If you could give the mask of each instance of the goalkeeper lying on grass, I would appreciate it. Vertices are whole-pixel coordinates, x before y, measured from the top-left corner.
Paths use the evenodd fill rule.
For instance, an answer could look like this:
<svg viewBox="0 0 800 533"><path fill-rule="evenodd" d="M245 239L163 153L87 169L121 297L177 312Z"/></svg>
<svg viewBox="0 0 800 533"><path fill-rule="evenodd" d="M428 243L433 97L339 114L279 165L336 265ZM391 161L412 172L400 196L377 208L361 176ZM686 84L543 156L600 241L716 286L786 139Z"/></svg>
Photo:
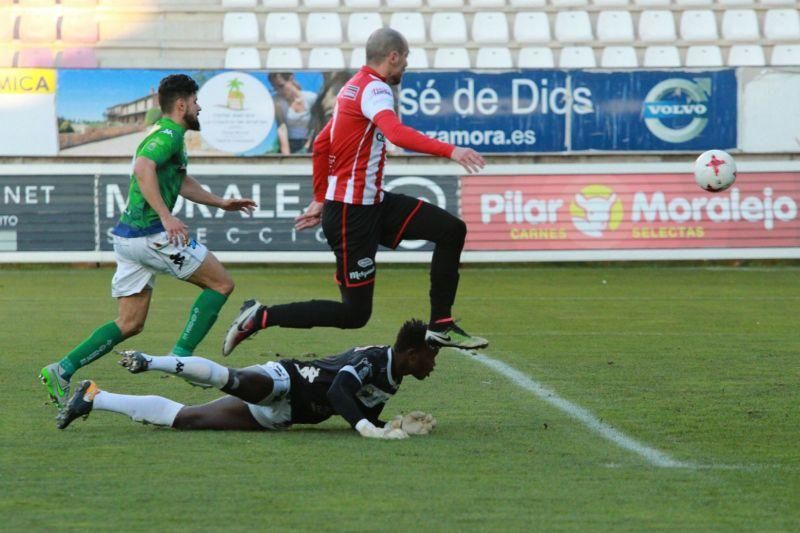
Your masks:
<svg viewBox="0 0 800 533"><path fill-rule="evenodd" d="M117 394L102 390L92 381L82 381L58 416L58 428L65 429L76 417L87 416L93 410L105 410L128 415L135 421L182 429L243 430L283 429L295 424L317 424L338 413L365 438L398 439L429 433L437 423L432 416L418 411L384 422L378 419L385 404L397 391L404 376L411 375L422 381L433 371L438 348L428 345L425 339L427 324L415 319L406 322L399 331L394 346L370 346L353 348L339 355L308 361L286 359L240 369L227 368L205 358L195 357L153 356L133 351L122 352L121 364L133 373L156 370L180 376L194 383L218 388L229 395L203 405L187 406L159 396L138 396Z"/></svg>

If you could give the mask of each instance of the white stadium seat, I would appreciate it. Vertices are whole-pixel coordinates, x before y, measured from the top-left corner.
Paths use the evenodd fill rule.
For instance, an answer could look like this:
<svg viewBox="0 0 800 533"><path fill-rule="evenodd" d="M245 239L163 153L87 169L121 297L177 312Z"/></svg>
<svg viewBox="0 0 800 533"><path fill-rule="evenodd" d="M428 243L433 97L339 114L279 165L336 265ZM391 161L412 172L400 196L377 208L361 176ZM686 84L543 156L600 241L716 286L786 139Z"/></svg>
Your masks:
<svg viewBox="0 0 800 533"><path fill-rule="evenodd" d="M514 39L518 44L529 43L548 43L551 39L551 35L548 17L546 13L542 12L521 12L516 14L514 21Z"/></svg>
<svg viewBox="0 0 800 533"><path fill-rule="evenodd" d="M258 50L256 48L244 47L231 47L226 52L224 67L227 69L257 69L261 68L261 61Z"/></svg>
<svg viewBox="0 0 800 533"><path fill-rule="evenodd" d="M352 50L350 58L350 69L358 69L362 67L366 62L366 55L364 47L357 47Z"/></svg>
<svg viewBox="0 0 800 533"><path fill-rule="evenodd" d="M764 21L764 35L767 39L774 40L800 40L800 13L794 9L776 9L767 11Z"/></svg>
<svg viewBox="0 0 800 533"><path fill-rule="evenodd" d="M344 0L344 4L349 10L370 9L378 9L380 6L380 0Z"/></svg>
<svg viewBox="0 0 800 533"><path fill-rule="evenodd" d="M308 58L307 68L312 69L345 69L345 64L344 56L340 48L334 47L318 47L310 50Z"/></svg>
<svg viewBox="0 0 800 533"><path fill-rule="evenodd" d="M371 12L359 12L355 13L351 13L348 19L347 34L350 44L361 45L365 44L369 36L376 30L383 27L382 19L379 13Z"/></svg>
<svg viewBox="0 0 800 533"><path fill-rule="evenodd" d="M0 67L8 68L9 67L13 67L16 55L16 51L8 47L0 47Z"/></svg>
<svg viewBox="0 0 800 533"><path fill-rule="evenodd" d="M687 67L719 67L723 65L722 55L719 46L713 45L705 46L690 46L687 50L685 65Z"/></svg>
<svg viewBox="0 0 800 533"><path fill-rule="evenodd" d="M564 43L575 42L587 42L593 40L591 25L588 13L584 11L562 11L557 14L555 24L555 35L557 40Z"/></svg>
<svg viewBox="0 0 800 533"><path fill-rule="evenodd" d="M223 41L226 43L256 43L259 39L259 35L258 24L255 13L231 12L233 13L226 13L223 20Z"/></svg>
<svg viewBox="0 0 800 533"><path fill-rule="evenodd" d="M602 53L600 66L604 68L633 68L638 67L638 61L635 49L630 46L611 46L603 49Z"/></svg>
<svg viewBox="0 0 800 533"><path fill-rule="evenodd" d="M682 39L691 42L708 42L718 40L718 33L714 13L710 10L687 10L682 13L680 21L680 34Z"/></svg>
<svg viewBox="0 0 800 533"><path fill-rule="evenodd" d="M429 67L428 59L426 50L423 48L410 47L407 61L409 69L417 70L428 69Z"/></svg>
<svg viewBox="0 0 800 533"><path fill-rule="evenodd" d="M593 5L601 7L617 7L626 6L630 4L629 0L593 0Z"/></svg>
<svg viewBox="0 0 800 533"><path fill-rule="evenodd" d="M759 33L758 20L755 11L750 9L731 9L724 12L722 20L722 35L723 39L731 41L756 41L760 37Z"/></svg>
<svg viewBox="0 0 800 533"><path fill-rule="evenodd" d="M604 11L599 12L597 20L597 37L600 42L632 42L635 38L632 18L629 11Z"/></svg>
<svg viewBox="0 0 800 533"><path fill-rule="evenodd" d="M290 47L278 47L268 50L266 60L265 69L302 69L303 65L301 52L298 48Z"/></svg>
<svg viewBox="0 0 800 533"><path fill-rule="evenodd" d="M65 42L95 43L98 39L98 27L97 22L93 15L82 13L65 13L62 18L60 30L61 34L61 40Z"/></svg>
<svg viewBox="0 0 800 533"><path fill-rule="evenodd" d="M679 6L705 6L713 4L713 0L675 0L675 3Z"/></svg>
<svg viewBox="0 0 800 533"><path fill-rule="evenodd" d="M391 15L389 27L398 31L405 37L409 44L423 44L427 41L426 36L424 16L419 12L396 12Z"/></svg>
<svg viewBox="0 0 800 533"><path fill-rule="evenodd" d="M434 9L445 8L463 8L464 4L463 0L427 0L428 6Z"/></svg>
<svg viewBox="0 0 800 533"><path fill-rule="evenodd" d="M272 46L279 45L292 45L299 44L302 40L299 16L295 13L287 12L274 12L267 15L264 28L264 39L267 44Z"/></svg>
<svg viewBox="0 0 800 533"><path fill-rule="evenodd" d="M755 3L754 0L717 0L720 5L725 6L751 5Z"/></svg>
<svg viewBox="0 0 800 533"><path fill-rule="evenodd" d="M651 46L646 48L644 56L643 65L645 67L681 67L680 55L676 46Z"/></svg>
<svg viewBox="0 0 800 533"><path fill-rule="evenodd" d="M763 66L766 64L764 52L760 45L735 45L730 48L727 62L728 66Z"/></svg>
<svg viewBox="0 0 800 533"><path fill-rule="evenodd" d="M262 3L268 10L279 9L297 8L299 5L299 0L262 0Z"/></svg>
<svg viewBox="0 0 800 533"><path fill-rule="evenodd" d="M470 61L469 54L466 48L451 48L447 47L437 49L434 58L434 68L439 69L470 69Z"/></svg>
<svg viewBox="0 0 800 533"><path fill-rule="evenodd" d="M492 8L505 7L505 0L469 0L469 5L473 7L481 9L488 8Z"/></svg>
<svg viewBox="0 0 800 533"><path fill-rule="evenodd" d="M796 5L795 0L760 0L760 3L768 6L781 5L792 6Z"/></svg>
<svg viewBox="0 0 800 533"><path fill-rule="evenodd" d="M305 7L311 11L319 9L323 9L336 8L339 6L339 0L304 0Z"/></svg>
<svg viewBox="0 0 800 533"><path fill-rule="evenodd" d="M18 26L19 38L22 42L35 43L42 42L42 43L55 41L57 34L57 18L48 10L41 11L37 10L28 10L23 13L19 20ZM31 58L35 55L31 53Z"/></svg>
<svg viewBox="0 0 800 533"><path fill-rule="evenodd" d="M594 53L592 48L587 46L568 46L561 49L559 56L559 68L591 68L596 67L596 62Z"/></svg>
<svg viewBox="0 0 800 533"><path fill-rule="evenodd" d="M792 45L777 45L773 47L770 64L776 66L796 66L800 65L800 44L796 44Z"/></svg>
<svg viewBox="0 0 800 533"><path fill-rule="evenodd" d="M546 6L546 0L508 0L511 7L524 9L531 8L540 8Z"/></svg>
<svg viewBox="0 0 800 533"><path fill-rule="evenodd" d="M424 5L422 0L386 0L386 6L393 9L405 9L420 8Z"/></svg>
<svg viewBox="0 0 800 533"><path fill-rule="evenodd" d="M509 49L505 47L483 47L478 49L476 59L475 68L486 68L509 69L513 67L512 57Z"/></svg>
<svg viewBox="0 0 800 533"><path fill-rule="evenodd" d="M431 41L437 45L444 44L463 44L467 42L467 31L465 19L463 14L459 12L439 12L432 15L430 23L430 31Z"/></svg>
<svg viewBox="0 0 800 533"><path fill-rule="evenodd" d="M555 65L553 53L551 49L547 47L526 47L519 50L517 65L518 68L553 68Z"/></svg>
<svg viewBox="0 0 800 533"><path fill-rule="evenodd" d="M257 0L222 0L222 6L225 8L255 8L257 4Z"/></svg>
<svg viewBox="0 0 800 533"><path fill-rule="evenodd" d="M505 14L501 12L491 12L486 11L479 12L474 15L472 26L472 40L480 44L506 44L509 39L509 33L508 24Z"/></svg>
<svg viewBox="0 0 800 533"><path fill-rule="evenodd" d="M634 0L634 2L637 6L641 6L646 8L653 7L669 6L672 0Z"/></svg>
<svg viewBox="0 0 800 533"><path fill-rule="evenodd" d="M550 0L551 4L556 8L577 7L582 7L588 5L588 0Z"/></svg>
<svg viewBox="0 0 800 533"><path fill-rule="evenodd" d="M638 27L640 40L644 42L672 42L677 39L672 12L665 10L646 10L641 13Z"/></svg>
<svg viewBox="0 0 800 533"><path fill-rule="evenodd" d="M340 17L337 13L323 13L315 12L308 15L306 19L305 36L308 43L314 45L333 45L342 43L342 25Z"/></svg>
<svg viewBox="0 0 800 533"><path fill-rule="evenodd" d="M14 34L17 18L9 12L0 12L0 42L6 42L14 40ZM0 47L1 48L7 48L5 47Z"/></svg>

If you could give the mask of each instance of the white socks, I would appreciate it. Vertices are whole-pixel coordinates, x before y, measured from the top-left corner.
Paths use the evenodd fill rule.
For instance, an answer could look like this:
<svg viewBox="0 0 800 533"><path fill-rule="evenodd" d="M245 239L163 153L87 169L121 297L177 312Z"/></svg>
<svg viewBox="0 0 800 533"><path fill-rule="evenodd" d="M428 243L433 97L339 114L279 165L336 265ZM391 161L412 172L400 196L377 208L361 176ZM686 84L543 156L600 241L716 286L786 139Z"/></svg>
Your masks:
<svg viewBox="0 0 800 533"><path fill-rule="evenodd" d="M184 405L159 396L138 396L118 394L100 390L94 398L93 403L93 409L111 411L127 415L135 421L157 425L171 427L178 413Z"/></svg>
<svg viewBox="0 0 800 533"><path fill-rule="evenodd" d="M205 358L194 356L187 357L165 356L147 356L150 361L148 365L148 370L156 370L176 375L189 381L212 386L219 389L226 385L229 377L229 369Z"/></svg>

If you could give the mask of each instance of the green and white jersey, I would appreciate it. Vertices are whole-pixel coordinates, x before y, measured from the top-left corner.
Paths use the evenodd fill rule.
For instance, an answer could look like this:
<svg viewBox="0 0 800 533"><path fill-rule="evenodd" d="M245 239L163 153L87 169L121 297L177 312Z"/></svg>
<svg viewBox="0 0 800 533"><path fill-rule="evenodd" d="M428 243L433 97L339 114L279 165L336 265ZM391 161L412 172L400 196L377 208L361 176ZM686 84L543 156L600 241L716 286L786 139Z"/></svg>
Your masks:
<svg viewBox="0 0 800 533"><path fill-rule="evenodd" d="M134 163L138 157L148 158L156 164L156 171L161 195L170 212L176 203L183 180L186 175L188 159L184 142L185 128L168 118L160 118L138 147L133 158ZM127 205L112 233L122 237L139 237L164 231L158 213L145 200L135 176L131 174Z"/></svg>

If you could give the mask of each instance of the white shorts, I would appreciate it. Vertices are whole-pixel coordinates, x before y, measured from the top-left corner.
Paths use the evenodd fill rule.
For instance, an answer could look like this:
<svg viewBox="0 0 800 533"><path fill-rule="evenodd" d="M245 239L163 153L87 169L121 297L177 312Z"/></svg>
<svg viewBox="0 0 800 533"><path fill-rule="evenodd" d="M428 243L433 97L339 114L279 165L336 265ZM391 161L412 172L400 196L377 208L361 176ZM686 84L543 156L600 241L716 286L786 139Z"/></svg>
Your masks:
<svg viewBox="0 0 800 533"><path fill-rule="evenodd" d="M255 420L266 429L287 429L291 424L291 406L289 400L289 393L291 386L289 374L280 363L271 361L261 365L256 365L246 368L260 371L271 377L273 381L273 392L258 404L248 403L248 407Z"/></svg>
<svg viewBox="0 0 800 533"><path fill-rule="evenodd" d="M112 296L116 298L136 294L147 288L153 288L155 281L155 275L159 273L170 274L182 280L189 278L200 266L208 253L208 248L192 239L187 245L180 247L170 243L166 232L141 237L129 238L114 236L114 249L117 267L112 283Z"/></svg>

